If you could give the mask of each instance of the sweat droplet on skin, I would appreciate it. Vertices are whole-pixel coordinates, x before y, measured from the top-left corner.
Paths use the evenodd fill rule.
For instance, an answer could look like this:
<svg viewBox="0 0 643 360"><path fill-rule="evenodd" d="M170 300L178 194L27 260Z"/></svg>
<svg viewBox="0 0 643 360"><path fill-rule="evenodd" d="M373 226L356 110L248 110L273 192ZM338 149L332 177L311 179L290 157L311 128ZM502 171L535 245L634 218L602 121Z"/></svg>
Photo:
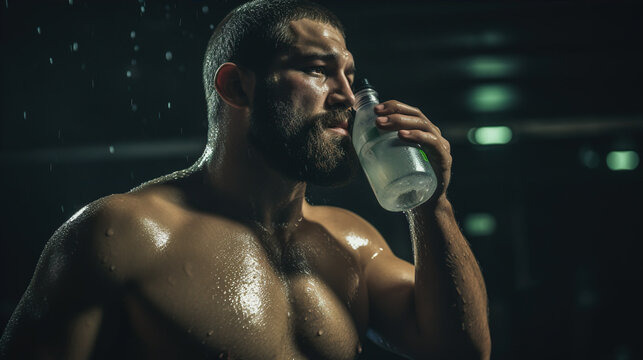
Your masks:
<svg viewBox="0 0 643 360"><path fill-rule="evenodd" d="M361 354L363 350L360 342L359 344L358 342L357 347L357 353L360 354Z"/></svg>
<svg viewBox="0 0 643 360"><path fill-rule="evenodd" d="M114 230L112 228L108 228L105 233L106 236L109 237L114 235Z"/></svg>
<svg viewBox="0 0 643 360"><path fill-rule="evenodd" d="M189 263L185 263L183 267L183 269L186 275L188 275L190 277L194 276L193 275L192 269L192 265Z"/></svg>
<svg viewBox="0 0 643 360"><path fill-rule="evenodd" d="M214 331L213 330L209 330L211 331L208 331L207 336L211 336L212 335Z"/></svg>
<svg viewBox="0 0 643 360"><path fill-rule="evenodd" d="M319 331L318 329L317 336L320 336L324 334L324 332L321 328Z"/></svg>

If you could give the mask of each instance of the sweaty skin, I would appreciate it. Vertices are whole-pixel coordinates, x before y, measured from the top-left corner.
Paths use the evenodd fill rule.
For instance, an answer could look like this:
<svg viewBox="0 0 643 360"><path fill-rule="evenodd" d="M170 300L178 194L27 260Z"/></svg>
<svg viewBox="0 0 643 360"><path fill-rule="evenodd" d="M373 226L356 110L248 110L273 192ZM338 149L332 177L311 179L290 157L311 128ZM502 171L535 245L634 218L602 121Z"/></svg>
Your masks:
<svg viewBox="0 0 643 360"><path fill-rule="evenodd" d="M250 111L243 100L224 97L232 110L219 146L195 168L163 177L125 193L102 198L81 209L52 236L41 256L33 278L3 335L0 352L10 358L77 359L98 358L213 359L354 359L359 355L368 327L385 336L392 347L424 359L436 341L450 345L439 349L470 349L470 332L480 329L485 337L486 297L477 266L464 240L441 232L452 218L444 196L424 207L418 219L425 221L432 235L449 243L455 241L468 278L458 285L458 307L432 300L433 285L414 289L415 278L443 287L442 278L452 278L425 253L426 246L417 246L416 260L438 276L417 275L414 266L396 257L374 227L353 212L334 207L309 205L305 199L306 182L286 177L274 169L248 141ZM353 60L341 34L333 27L304 18L290 23L296 40L291 52L276 59L273 83L288 96L292 107L312 116L352 104ZM317 136L322 153L311 152L328 159L319 166L350 160L345 150L350 138L330 127L310 131ZM387 102L378 115L392 117L394 129L410 129L412 140L421 143L418 126L406 126L402 121L420 116L396 102ZM433 325L445 321L457 323L439 336L433 336ZM445 192L451 161L438 172ZM486 347L477 358L489 358ZM424 310L415 309L418 301Z"/></svg>

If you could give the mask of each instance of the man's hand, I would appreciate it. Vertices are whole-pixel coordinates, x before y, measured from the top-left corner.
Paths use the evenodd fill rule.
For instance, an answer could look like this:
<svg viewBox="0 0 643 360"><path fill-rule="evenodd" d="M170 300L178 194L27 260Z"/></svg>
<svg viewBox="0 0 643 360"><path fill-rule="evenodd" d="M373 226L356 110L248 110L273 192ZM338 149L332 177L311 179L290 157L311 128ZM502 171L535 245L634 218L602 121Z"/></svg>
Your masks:
<svg viewBox="0 0 643 360"><path fill-rule="evenodd" d="M419 109L400 102L395 100L390 100L377 105L374 110L377 116L377 127L383 130L398 131L399 138L406 141L419 144L426 153L438 180L438 186L432 199L438 199L445 195L450 180L451 172L452 158L450 152L450 144L441 134L440 129L429 120Z"/></svg>

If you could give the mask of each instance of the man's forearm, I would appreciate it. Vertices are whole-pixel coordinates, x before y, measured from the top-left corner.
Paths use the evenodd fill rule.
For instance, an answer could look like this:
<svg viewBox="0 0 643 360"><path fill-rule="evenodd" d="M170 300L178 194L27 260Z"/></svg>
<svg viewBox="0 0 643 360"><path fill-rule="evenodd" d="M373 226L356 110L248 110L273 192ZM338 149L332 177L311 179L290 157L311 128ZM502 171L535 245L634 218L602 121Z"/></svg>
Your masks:
<svg viewBox="0 0 643 360"><path fill-rule="evenodd" d="M428 347L440 358L445 357L463 358L456 355L476 358L489 359L490 341L488 322L486 289L479 267L469 247L456 222L451 204L444 195L433 202L428 202L407 213L414 250L415 270L415 291L416 317L419 330L427 341Z"/></svg>

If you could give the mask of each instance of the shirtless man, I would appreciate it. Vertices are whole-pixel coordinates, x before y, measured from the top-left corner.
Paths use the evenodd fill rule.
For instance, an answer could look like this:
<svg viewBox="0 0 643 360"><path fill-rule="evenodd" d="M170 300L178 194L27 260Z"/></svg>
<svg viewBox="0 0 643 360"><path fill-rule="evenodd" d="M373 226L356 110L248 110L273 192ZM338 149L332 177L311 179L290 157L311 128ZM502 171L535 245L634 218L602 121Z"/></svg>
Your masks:
<svg viewBox="0 0 643 360"><path fill-rule="evenodd" d="M198 358L265 359L355 359L361 351L361 343L367 337L415 359L489 359L490 347L485 288L479 268L456 223L451 206L445 195L449 183L451 162L448 143L420 110L397 101L385 101L376 110L383 129L398 131L400 138L419 144L427 151L441 184L432 199L409 213L415 266L397 258L375 228L353 212L334 207L309 205L305 199L306 182L331 185L348 182L359 164L346 132L354 97L350 87L354 79L354 61L346 46L341 25L332 14L316 5L277 1L261 1L240 7L223 20L210 41L203 66L210 122L208 144L202 157L192 167L142 185L127 193L107 196L84 207L57 230L46 245L32 279L3 334L0 351L6 358L72 359L103 358L193 359Z"/></svg>

